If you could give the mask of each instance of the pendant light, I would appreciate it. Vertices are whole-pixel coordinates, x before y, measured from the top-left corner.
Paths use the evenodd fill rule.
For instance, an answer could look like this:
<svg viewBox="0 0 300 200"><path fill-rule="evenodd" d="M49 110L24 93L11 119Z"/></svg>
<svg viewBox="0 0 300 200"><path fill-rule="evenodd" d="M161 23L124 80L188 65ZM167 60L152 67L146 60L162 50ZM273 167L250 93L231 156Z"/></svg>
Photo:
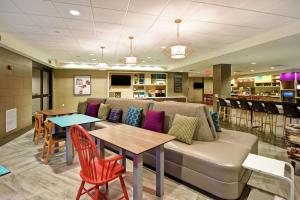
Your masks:
<svg viewBox="0 0 300 200"><path fill-rule="evenodd" d="M191 49L188 47L180 43L180 23L183 21L180 19L176 19L175 22L177 25L176 45L174 45L168 48L167 51L172 59L181 59L186 58L186 57L190 52L191 54Z"/></svg>
<svg viewBox="0 0 300 200"><path fill-rule="evenodd" d="M125 58L125 64L130 65L136 65L137 63L137 57L133 56L132 49L132 40L135 38L132 36L127 37L129 38L130 42L130 55L126 57Z"/></svg>
<svg viewBox="0 0 300 200"><path fill-rule="evenodd" d="M108 64L105 63L103 58L104 50L105 47L103 46L99 47L101 48L101 62L97 65L97 69L102 70L107 70L109 68Z"/></svg>

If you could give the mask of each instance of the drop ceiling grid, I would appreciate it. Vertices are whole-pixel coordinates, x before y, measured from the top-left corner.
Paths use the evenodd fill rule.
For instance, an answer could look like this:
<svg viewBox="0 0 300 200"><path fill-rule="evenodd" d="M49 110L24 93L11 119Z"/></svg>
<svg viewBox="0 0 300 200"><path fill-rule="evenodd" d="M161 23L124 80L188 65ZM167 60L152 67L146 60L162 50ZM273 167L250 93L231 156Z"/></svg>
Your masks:
<svg viewBox="0 0 300 200"><path fill-rule="evenodd" d="M90 57L86 55L96 47L89 48L78 41L84 39L98 44L104 42L106 37L100 37L102 31L108 32L108 35L116 35L116 41L110 36L113 41L106 43L117 45L113 56L109 50L109 55L105 54L109 59L118 62L120 58L128 49L128 35L136 33L145 40L148 39L148 42L136 40L137 49L144 49L135 53L144 58L148 55L155 54L157 51L161 53L160 45L170 45L175 38L175 29L173 21L177 16L183 17L184 21L182 25L182 34L184 41L191 41L195 48L193 52L201 52L202 43L207 37L209 42L214 43L220 43L221 46L258 33L265 30L265 23L275 22L272 26L280 25L291 22L293 19L272 14L258 13L249 15L252 11L245 10L240 4L235 8L224 7L226 1L215 1L221 5L194 6L200 2L183 0L161 0L131 0L128 9L125 8L128 2L127 0L112 0L108 1L102 0L59 0L46 1L36 0L2 0L0 4L0 23L6 23L12 20L14 24L23 24L23 27L13 28L15 32L20 32L26 35L41 33L47 33L52 40L60 35L67 38L72 38L77 41L78 54L84 54L85 62ZM82 12L81 16L75 18L68 13L69 10L74 8ZM265 3L262 9L268 12L276 10L278 6L270 9ZM242 18L251 18L250 23L247 19L234 19L236 14L241 14ZM166 29L162 30L158 24L165 20ZM217 15L212 15L216 13L224 13L224 19L219 19ZM207 46L207 50L214 50L216 45L211 46ZM165 62L173 63L165 56L163 56ZM21 6L24 16L22 13L14 4ZM201 13L203 9L207 10L207 16ZM148 34L152 34L155 39L149 39ZM265 21L259 19L263 14ZM231 1L237 4L242 1ZM61 32L63 34L56 34L55 31ZM260 3L256 0L257 8ZM72 53L76 60L80 60ZM107 14L101 15L105 10ZM251 27L243 26L244 23ZM124 17L120 22L120 16ZM233 24L234 20L239 23ZM129 12L126 16L124 12ZM179 8L183 8L181 12ZM260 26L252 26L256 24ZM192 27L196 27L194 31ZM150 42L151 40L155 45Z"/></svg>

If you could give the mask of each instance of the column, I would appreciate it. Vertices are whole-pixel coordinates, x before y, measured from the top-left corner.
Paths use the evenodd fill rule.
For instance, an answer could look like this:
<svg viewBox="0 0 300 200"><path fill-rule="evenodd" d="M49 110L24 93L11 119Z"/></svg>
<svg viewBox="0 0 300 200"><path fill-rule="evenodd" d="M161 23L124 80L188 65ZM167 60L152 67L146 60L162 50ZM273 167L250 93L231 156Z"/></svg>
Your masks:
<svg viewBox="0 0 300 200"><path fill-rule="evenodd" d="M213 65L213 92L214 96L213 103L213 110L216 111L217 111L217 101L215 101L219 98L226 98L230 97L231 89L231 64L216 64L218 65Z"/></svg>

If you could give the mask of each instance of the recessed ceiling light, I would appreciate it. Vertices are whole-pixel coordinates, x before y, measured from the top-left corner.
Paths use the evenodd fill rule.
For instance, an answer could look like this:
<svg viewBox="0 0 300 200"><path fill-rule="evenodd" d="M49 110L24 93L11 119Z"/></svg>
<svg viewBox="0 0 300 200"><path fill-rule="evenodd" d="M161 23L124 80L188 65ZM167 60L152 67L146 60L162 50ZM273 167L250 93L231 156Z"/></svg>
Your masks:
<svg viewBox="0 0 300 200"><path fill-rule="evenodd" d="M88 55L93 56L96 55L92 53Z"/></svg>
<svg viewBox="0 0 300 200"><path fill-rule="evenodd" d="M199 74L202 72L197 72Z"/></svg>
<svg viewBox="0 0 300 200"><path fill-rule="evenodd" d="M163 49L167 48L165 46L161 46L162 50Z"/></svg>
<svg viewBox="0 0 300 200"><path fill-rule="evenodd" d="M269 68L272 69L272 70L276 68L273 66Z"/></svg>
<svg viewBox="0 0 300 200"><path fill-rule="evenodd" d="M253 65L254 65L258 64L255 62L250 63Z"/></svg>
<svg viewBox="0 0 300 200"><path fill-rule="evenodd" d="M97 59L93 58L94 59L90 59L94 61Z"/></svg>
<svg viewBox="0 0 300 200"><path fill-rule="evenodd" d="M146 58L151 59L151 57L149 56Z"/></svg>
<svg viewBox="0 0 300 200"><path fill-rule="evenodd" d="M249 71L254 72L253 68L252 70Z"/></svg>
<svg viewBox="0 0 300 200"><path fill-rule="evenodd" d="M77 16L80 15L80 12L76 10L71 10L69 11L71 15Z"/></svg>

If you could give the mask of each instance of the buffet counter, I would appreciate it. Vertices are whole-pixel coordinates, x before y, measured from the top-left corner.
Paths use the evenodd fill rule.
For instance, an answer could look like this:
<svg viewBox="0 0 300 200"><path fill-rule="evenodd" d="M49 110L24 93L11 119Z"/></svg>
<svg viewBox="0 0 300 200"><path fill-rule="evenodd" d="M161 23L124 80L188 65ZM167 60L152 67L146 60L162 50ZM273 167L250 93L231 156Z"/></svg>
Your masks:
<svg viewBox="0 0 300 200"><path fill-rule="evenodd" d="M177 97L150 97L136 98L137 99L150 100L162 102L160 101L170 101L183 102L187 102L187 97L181 96Z"/></svg>
<svg viewBox="0 0 300 200"><path fill-rule="evenodd" d="M276 96L274 95L265 96L249 95L231 95L231 98L236 99L240 99L253 100L266 101L281 102L281 97L277 95Z"/></svg>

